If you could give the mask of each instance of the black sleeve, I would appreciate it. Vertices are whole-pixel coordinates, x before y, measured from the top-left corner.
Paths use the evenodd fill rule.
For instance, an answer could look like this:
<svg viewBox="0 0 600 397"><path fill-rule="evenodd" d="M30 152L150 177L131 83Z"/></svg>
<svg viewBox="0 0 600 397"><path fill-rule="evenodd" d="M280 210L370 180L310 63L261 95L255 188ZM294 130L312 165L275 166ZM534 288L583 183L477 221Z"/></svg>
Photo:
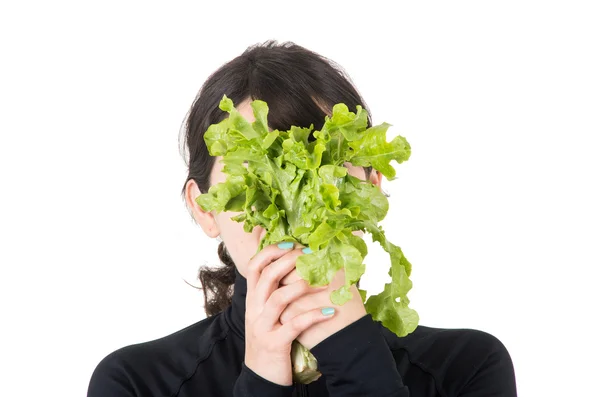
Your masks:
<svg viewBox="0 0 600 397"><path fill-rule="evenodd" d="M492 351L482 363L475 371L471 378L463 388L459 394L460 397L485 397L490 396L513 397L517 396L515 375L512 360L506 348L498 339L491 335L482 333L482 337L486 339L483 343L493 346Z"/></svg>
<svg viewBox="0 0 600 397"><path fill-rule="evenodd" d="M113 353L103 359L94 370L88 388L87 397L104 397L108 396L115 397L136 397L136 394L127 375L123 370L123 366L119 364L118 359Z"/></svg>
<svg viewBox="0 0 600 397"><path fill-rule="evenodd" d="M260 376L250 369L243 363L242 366L242 370L234 385L233 396L238 397L291 397L295 386L283 386L272 382Z"/></svg>
<svg viewBox="0 0 600 397"><path fill-rule="evenodd" d="M410 397L409 392L396 368L396 364L388 345L378 327L374 322L370 314L365 316L317 344L311 351L317 360L319 369L326 378L329 395L333 397L350 396L396 397Z"/></svg>

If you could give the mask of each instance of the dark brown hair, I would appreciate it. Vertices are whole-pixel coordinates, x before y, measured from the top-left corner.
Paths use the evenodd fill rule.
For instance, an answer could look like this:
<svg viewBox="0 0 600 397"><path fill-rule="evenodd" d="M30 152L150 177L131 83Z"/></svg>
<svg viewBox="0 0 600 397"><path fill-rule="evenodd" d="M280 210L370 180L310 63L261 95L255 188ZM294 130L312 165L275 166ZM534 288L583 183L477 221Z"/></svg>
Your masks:
<svg viewBox="0 0 600 397"><path fill-rule="evenodd" d="M203 136L210 125L219 122L228 115L217 106L225 93L236 105L247 99L261 99L269 105L268 122L271 129L288 130L291 125L308 127L313 123L315 130L321 129L328 111L337 103L344 103L353 111L360 104L368 113L368 127L372 125L370 113L366 104L344 70L334 62L318 54L291 42L278 43L273 40L247 48L242 54L222 66L205 81L184 120L183 143L180 136L180 147L188 169L188 176L180 193L184 196L186 183L193 178L202 193L206 193L210 186L210 176L215 158L209 155ZM204 291L205 311L208 317L218 313L231 304L232 288L235 278L235 265L222 241L218 250L219 257L224 266L216 268L203 267L199 271L199 279ZM370 174L371 168L365 168L366 175Z"/></svg>

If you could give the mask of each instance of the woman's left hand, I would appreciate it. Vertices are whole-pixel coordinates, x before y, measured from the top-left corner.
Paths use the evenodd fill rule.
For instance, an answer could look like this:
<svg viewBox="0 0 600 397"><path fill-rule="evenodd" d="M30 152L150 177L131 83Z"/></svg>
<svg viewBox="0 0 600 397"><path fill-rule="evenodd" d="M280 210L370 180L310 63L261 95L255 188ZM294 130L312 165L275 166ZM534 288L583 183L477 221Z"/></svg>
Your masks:
<svg viewBox="0 0 600 397"><path fill-rule="evenodd" d="M297 339L306 348L311 349L326 338L356 321L365 316L367 313L357 288L354 284L351 288L353 298L344 304L340 306L332 304L330 297L330 293L345 284L345 271L342 269L335 275L328 288L320 292L303 296L287 306L280 318L281 323L285 324L297 315L317 308L332 307L336 310L332 318L325 322L318 323L312 326L300 334ZM302 279L295 269L284 278L281 281L280 285L287 285Z"/></svg>

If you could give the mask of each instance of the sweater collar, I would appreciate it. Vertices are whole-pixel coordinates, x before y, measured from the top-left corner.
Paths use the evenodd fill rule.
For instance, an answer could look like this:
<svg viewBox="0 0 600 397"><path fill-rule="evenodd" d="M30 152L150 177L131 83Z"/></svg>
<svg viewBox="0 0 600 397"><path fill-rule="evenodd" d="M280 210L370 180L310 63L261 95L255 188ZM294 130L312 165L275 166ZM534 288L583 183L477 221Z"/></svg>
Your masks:
<svg viewBox="0 0 600 397"><path fill-rule="evenodd" d="M226 317L234 333L243 339L245 338L245 316L246 306L247 280L239 272L235 266L235 276L234 287L231 306L225 310Z"/></svg>

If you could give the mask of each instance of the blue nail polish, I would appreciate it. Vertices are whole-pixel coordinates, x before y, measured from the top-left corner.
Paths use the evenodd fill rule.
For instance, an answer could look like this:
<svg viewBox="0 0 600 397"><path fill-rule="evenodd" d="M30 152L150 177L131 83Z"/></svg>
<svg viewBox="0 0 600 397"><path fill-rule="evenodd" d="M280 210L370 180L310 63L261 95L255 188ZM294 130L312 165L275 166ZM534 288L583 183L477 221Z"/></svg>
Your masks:
<svg viewBox="0 0 600 397"><path fill-rule="evenodd" d="M293 248L294 244L293 242L282 242L278 244L278 247L281 249L288 249Z"/></svg>
<svg viewBox="0 0 600 397"><path fill-rule="evenodd" d="M324 316L329 316L334 314L335 313L335 309L330 307L326 307L328 308L323 308L321 311Z"/></svg>
<svg viewBox="0 0 600 397"><path fill-rule="evenodd" d="M308 247L306 247L302 249L302 252L305 254L310 254L314 252Z"/></svg>

